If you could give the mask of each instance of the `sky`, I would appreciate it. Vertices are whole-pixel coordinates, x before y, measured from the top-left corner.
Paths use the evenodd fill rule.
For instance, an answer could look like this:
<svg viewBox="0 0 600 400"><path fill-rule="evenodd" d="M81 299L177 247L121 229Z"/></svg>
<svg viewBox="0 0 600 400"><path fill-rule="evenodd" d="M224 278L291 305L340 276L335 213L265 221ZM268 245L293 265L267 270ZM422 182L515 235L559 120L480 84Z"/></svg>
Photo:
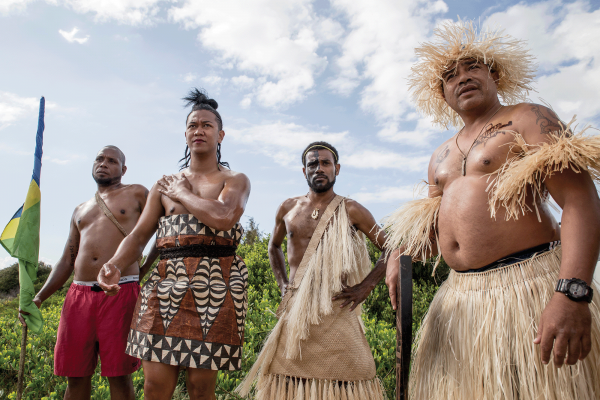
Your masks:
<svg viewBox="0 0 600 400"><path fill-rule="evenodd" d="M53 264L61 257L74 207L92 197L96 188L90 173L94 156L101 147L112 143L126 153L128 170L122 181L151 187L162 175L176 172L184 150L185 109L181 99L191 87L203 88L218 101L226 133L222 148L222 159L248 176L253 186L242 223L253 217L263 232L271 232L277 207L286 198L307 193L307 185L302 173L301 152L311 141L324 140L339 148L341 169L335 191L363 203L378 221L414 196L414 185L424 178L431 152L456 131L436 128L413 108L406 80L415 59L414 48L431 37L435 25L447 20L470 19L527 41L540 66L531 101L549 103L564 121L577 114L579 123L600 126L600 3L596 0L520 2L457 1L407 0L216 0L0 0L0 169L3 178L0 200L0 226L7 222L23 202L31 178L39 98L45 95L47 103L43 164L41 176L42 208L40 259ZM6 253L0 255L0 268L13 262Z"/></svg>

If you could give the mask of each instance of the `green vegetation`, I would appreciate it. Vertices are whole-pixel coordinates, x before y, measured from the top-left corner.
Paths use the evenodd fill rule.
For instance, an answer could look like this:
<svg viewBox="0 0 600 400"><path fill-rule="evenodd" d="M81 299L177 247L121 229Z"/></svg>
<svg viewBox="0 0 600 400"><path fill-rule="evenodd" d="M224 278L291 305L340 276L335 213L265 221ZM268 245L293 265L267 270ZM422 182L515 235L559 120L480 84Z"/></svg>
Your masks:
<svg viewBox="0 0 600 400"><path fill-rule="evenodd" d="M243 370L235 372L219 372L217 392L219 399L238 399L232 393L254 362L266 337L277 321L274 314L280 300L280 293L272 274L268 259L268 236L262 235L253 221L237 253L245 260L249 271L249 308L246 323ZM25 369L25 390L23 398L30 400L62 399L66 388L66 378L53 376L53 352L60 313L66 290L72 279L59 292L42 304L42 311L45 321L43 332L38 335L30 335L27 347L27 359ZM395 398L395 316L389 301L387 288L382 281L365 302L363 318L366 329L366 335L376 362L377 374L384 384L388 398ZM18 285L18 270L13 266L0 271L0 292L6 297L0 301L0 398L14 399L16 395L16 381L20 351L21 328L17 318L18 302L17 298L7 298L11 292L16 293L15 285ZM447 267L442 264L435 278L431 276L431 265L414 264L413 332L416 331L441 281L447 273ZM110 399L107 379L100 377L99 368L93 378L92 399ZM137 399L143 399L143 373L140 369L133 376ZM182 373L173 399L187 399ZM40 289L51 269L44 264L40 269L36 290ZM369 244L370 257L373 263L378 259L381 251ZM284 253L287 246L284 241Z"/></svg>

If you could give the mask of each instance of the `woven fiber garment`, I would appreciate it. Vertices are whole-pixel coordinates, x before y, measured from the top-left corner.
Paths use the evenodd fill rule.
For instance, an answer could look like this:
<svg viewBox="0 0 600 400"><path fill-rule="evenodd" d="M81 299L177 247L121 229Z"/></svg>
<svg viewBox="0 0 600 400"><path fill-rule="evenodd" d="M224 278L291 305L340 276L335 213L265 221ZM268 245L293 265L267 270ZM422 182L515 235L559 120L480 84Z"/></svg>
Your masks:
<svg viewBox="0 0 600 400"><path fill-rule="evenodd" d="M537 254L527 260L487 272L459 274L453 271L438 291L421 326L411 367L410 384L411 398L422 400L437 399L460 400L468 399L537 400L591 400L600 398L600 308L597 296L590 306L592 317L592 352L582 361L573 366L554 367L552 360L548 365L542 365L539 346L533 343L542 311L553 295L560 267L561 250L559 246L552 250Z"/></svg>
<svg viewBox="0 0 600 400"><path fill-rule="evenodd" d="M332 201L323 214L301 262L278 311L280 319L266 341L257 360L237 391L242 396L248 396L255 381L255 400L299 399L342 400L350 399L379 400L384 398L382 387L376 375L375 364L362 325L360 310L351 313L348 307L340 309L341 301L332 302L331 298L343 288L343 277L347 278L347 285L355 285L361 282L368 273L371 267L364 236L352 228L346 211L345 202L339 196Z"/></svg>
<svg viewBox="0 0 600 400"><path fill-rule="evenodd" d="M248 271L242 259L237 256L212 257L195 254L197 256L163 259L152 272L138 299L131 326L126 354L146 360L187 367L217 370L239 370L241 366L242 349L244 338L244 324L247 311L247 287ZM242 236L242 228L238 222L230 231L215 230L201 223L192 215L181 214L160 218L156 244L158 249L198 245L215 246L237 246Z"/></svg>

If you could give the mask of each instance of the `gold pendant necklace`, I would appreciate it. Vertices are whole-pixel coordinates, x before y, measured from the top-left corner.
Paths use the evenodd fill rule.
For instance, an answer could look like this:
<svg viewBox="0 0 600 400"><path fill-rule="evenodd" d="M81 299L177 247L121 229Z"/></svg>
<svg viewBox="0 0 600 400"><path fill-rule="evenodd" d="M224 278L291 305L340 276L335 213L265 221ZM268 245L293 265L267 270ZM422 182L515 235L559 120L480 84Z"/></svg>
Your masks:
<svg viewBox="0 0 600 400"><path fill-rule="evenodd" d="M464 125L461 129L456 136L456 144L458 149L462 155L463 157L461 170L462 176L466 176L466 164L467 158L475 144L477 140L481 135L485 127L488 123L497 113L502 107L503 109L503 105L501 105L492 115L486 122L473 142L466 155L463 153L458 144L458 138L462 132L464 128Z"/></svg>

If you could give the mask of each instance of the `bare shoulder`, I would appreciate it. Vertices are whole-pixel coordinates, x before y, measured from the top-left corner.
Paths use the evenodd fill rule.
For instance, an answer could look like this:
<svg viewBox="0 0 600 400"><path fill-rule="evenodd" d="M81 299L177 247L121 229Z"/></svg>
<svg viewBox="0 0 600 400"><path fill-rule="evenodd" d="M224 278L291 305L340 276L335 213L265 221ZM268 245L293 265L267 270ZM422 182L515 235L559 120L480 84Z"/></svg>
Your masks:
<svg viewBox="0 0 600 400"><path fill-rule="evenodd" d="M225 182L227 183L231 182L232 184L239 185L244 185L249 187L250 185L250 181L249 179L244 173L238 172L231 170L226 170L228 171L223 171L223 173L225 177Z"/></svg>
<svg viewBox="0 0 600 400"><path fill-rule="evenodd" d="M305 196L297 196L295 197L289 198L283 201L278 208L277 214L278 218L279 216L283 217L305 198Z"/></svg>
<svg viewBox="0 0 600 400"><path fill-rule="evenodd" d="M361 204L355 200L347 198L344 199L347 211L351 221L355 224L367 217L372 217L372 216L369 210Z"/></svg>
<svg viewBox="0 0 600 400"><path fill-rule="evenodd" d="M434 171L436 166L440 163L447 157L450 152L450 146L454 140L454 136L453 136L447 140L440 145L432 154L429 165L429 170L433 169Z"/></svg>
<svg viewBox="0 0 600 400"><path fill-rule="evenodd" d="M147 197L149 190L144 186L140 184L129 184L127 188L128 192L137 197Z"/></svg>
<svg viewBox="0 0 600 400"><path fill-rule="evenodd" d="M536 143L548 141L548 134L553 133L557 133L561 131L565 128L566 124L560 120L556 113L550 108L543 105L532 103L520 103L509 108L509 117L515 121L515 126L518 133L522 135L526 142L531 143Z"/></svg>

